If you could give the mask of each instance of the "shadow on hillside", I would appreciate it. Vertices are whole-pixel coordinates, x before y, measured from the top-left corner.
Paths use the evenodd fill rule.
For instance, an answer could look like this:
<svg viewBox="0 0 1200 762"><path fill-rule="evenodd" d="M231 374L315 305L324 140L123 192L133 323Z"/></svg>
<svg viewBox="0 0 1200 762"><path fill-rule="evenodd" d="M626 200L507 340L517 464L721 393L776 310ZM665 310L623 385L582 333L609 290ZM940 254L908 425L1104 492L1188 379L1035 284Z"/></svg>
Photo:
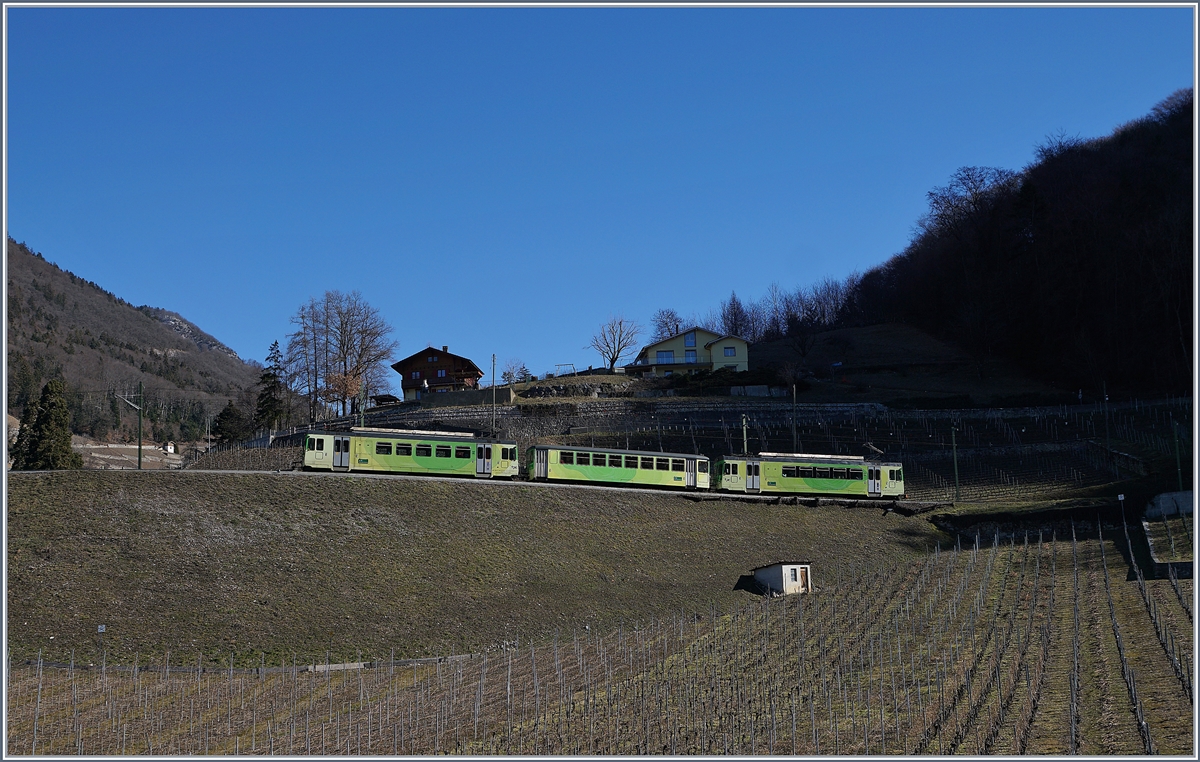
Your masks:
<svg viewBox="0 0 1200 762"><path fill-rule="evenodd" d="M762 596L766 594L768 590L766 586L756 580L753 575L747 574L739 577L733 588L734 591L745 591L757 596Z"/></svg>

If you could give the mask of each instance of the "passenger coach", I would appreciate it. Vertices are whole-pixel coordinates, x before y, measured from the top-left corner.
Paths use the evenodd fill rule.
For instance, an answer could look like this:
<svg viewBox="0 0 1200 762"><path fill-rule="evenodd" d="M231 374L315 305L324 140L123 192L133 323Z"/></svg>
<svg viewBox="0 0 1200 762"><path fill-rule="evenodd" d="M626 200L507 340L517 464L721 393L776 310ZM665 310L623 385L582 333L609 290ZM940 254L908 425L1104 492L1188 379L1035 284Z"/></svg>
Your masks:
<svg viewBox="0 0 1200 762"><path fill-rule="evenodd" d="M486 478L515 478L519 472L516 442L476 438L470 434L439 432L405 431L364 427L354 428L349 432L335 432L307 435L304 454L304 469L387 473L424 474Z"/></svg>
<svg viewBox="0 0 1200 762"><path fill-rule="evenodd" d="M903 470L900 463L871 462L860 456L834 456L811 454L761 453L757 455L729 455L717 460L714 478L715 488L720 491L872 498L879 497L901 498L905 496Z"/></svg>
<svg viewBox="0 0 1200 762"><path fill-rule="evenodd" d="M709 458L701 455L612 449L536 445L527 449L527 476L532 481L562 481L686 489L708 489L710 485Z"/></svg>

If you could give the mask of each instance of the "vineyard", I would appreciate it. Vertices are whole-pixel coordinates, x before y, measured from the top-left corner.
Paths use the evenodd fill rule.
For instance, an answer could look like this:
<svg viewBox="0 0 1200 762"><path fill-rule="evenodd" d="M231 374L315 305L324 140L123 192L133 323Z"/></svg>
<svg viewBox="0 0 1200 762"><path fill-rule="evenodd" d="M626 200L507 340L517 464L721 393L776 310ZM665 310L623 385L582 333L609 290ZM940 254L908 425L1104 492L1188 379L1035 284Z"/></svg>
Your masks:
<svg viewBox="0 0 1200 762"><path fill-rule="evenodd" d="M386 655L360 669L335 670L292 662L261 670L234 670L170 660L124 668L8 664L8 754L594 754L702 753L707 754L1193 754L1191 579L1145 580L1130 560L1123 528L1065 523L1041 533L984 536L910 560L818 565L815 594L753 599L729 608L678 613L605 631L573 630L536 643L508 641L480 655L398 664Z"/></svg>

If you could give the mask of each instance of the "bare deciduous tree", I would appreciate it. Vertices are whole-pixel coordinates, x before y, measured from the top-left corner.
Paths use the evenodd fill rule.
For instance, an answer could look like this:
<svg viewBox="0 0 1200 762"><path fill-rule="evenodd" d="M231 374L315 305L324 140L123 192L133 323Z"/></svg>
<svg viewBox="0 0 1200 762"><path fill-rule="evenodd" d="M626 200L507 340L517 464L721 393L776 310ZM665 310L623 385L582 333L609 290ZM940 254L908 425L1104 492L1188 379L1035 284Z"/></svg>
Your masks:
<svg viewBox="0 0 1200 762"><path fill-rule="evenodd" d="M309 420L315 420L328 405L340 406L342 414L356 412L359 394L386 391L391 387L386 362L398 345L389 338L392 329L377 310L366 302L357 290L346 295L338 291L327 291L322 300L310 299L290 320L298 329L288 337L287 366L290 377L296 379L297 391L309 397Z"/></svg>
<svg viewBox="0 0 1200 762"><path fill-rule="evenodd" d="M651 341L659 341L678 334L684 326L682 317L673 309L666 308L657 310L651 318L653 331Z"/></svg>
<svg viewBox="0 0 1200 762"><path fill-rule="evenodd" d="M622 358L628 355L636 346L637 339L641 332L640 325L621 316L615 316L601 326L597 334L592 337L589 346L599 352L610 370L614 369L617 362Z"/></svg>

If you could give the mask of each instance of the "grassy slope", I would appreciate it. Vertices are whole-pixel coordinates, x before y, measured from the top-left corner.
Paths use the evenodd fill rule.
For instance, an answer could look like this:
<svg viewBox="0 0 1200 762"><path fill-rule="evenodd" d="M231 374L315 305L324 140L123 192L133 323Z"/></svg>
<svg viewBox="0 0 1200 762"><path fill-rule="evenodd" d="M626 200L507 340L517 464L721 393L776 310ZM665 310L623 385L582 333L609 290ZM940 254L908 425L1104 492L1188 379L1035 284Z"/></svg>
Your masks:
<svg viewBox="0 0 1200 762"><path fill-rule="evenodd" d="M601 627L678 611L706 611L711 601L725 607L748 597L732 588L748 568L784 557L801 556L814 562L817 585L833 564L911 558L942 538L925 520L842 508L812 508L727 501L695 502L677 494L538 487L525 485L287 474L219 474L186 472L9 474L8 541L8 636L19 657L43 648L48 658L93 658L97 624L106 623L110 661L171 650L182 658L226 659L232 649L243 663L257 663L259 650L284 658L356 653L407 655L476 651L519 634L523 639L589 623Z"/></svg>

